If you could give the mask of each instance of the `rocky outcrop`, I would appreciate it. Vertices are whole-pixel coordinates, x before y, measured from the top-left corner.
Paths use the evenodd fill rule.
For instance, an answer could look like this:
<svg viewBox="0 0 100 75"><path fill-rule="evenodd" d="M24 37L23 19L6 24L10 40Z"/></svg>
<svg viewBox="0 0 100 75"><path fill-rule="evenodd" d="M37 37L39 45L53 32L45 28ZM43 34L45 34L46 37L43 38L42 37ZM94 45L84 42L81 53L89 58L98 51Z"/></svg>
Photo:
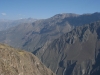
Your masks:
<svg viewBox="0 0 100 75"><path fill-rule="evenodd" d="M95 75L100 75L95 73L98 73L100 71L99 64L100 66L99 60L100 62L99 56L100 56L99 52L100 48L100 22L98 21L99 22L91 23L92 24L77 27L70 32L66 34L65 34L59 38L54 40L52 43L47 46L48 45L45 45L36 52L36 56L38 56L44 64L52 70L58 75L92 75L90 74Z"/></svg>
<svg viewBox="0 0 100 75"><path fill-rule="evenodd" d="M26 52L22 50L15 49L6 45L2 44L0 44L0 75L55 75L51 70L47 68L39 61L37 57L32 54L33 53Z"/></svg>

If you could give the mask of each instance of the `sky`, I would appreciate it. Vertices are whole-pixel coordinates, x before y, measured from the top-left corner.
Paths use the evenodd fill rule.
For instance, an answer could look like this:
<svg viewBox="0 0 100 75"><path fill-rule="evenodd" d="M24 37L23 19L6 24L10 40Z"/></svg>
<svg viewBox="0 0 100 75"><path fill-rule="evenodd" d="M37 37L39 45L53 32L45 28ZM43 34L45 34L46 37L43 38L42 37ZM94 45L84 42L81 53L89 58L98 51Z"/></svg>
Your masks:
<svg viewBox="0 0 100 75"><path fill-rule="evenodd" d="M89 13L100 12L100 0L0 0L0 19L10 19L12 20L26 18L42 19L45 19L53 16L57 14L67 13L71 13L82 14Z"/></svg>

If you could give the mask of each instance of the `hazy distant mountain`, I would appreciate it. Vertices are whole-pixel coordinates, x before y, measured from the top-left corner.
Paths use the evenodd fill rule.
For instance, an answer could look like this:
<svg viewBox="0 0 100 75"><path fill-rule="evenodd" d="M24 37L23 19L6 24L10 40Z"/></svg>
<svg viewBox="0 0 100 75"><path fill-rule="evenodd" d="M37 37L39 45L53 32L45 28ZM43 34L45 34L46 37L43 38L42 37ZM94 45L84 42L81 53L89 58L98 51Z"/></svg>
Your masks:
<svg viewBox="0 0 100 75"><path fill-rule="evenodd" d="M6 45L0 44L0 75L55 75L51 70L47 68L40 62L38 58L31 53L16 49L13 48Z"/></svg>
<svg viewBox="0 0 100 75"><path fill-rule="evenodd" d="M53 17L48 19L38 20L32 23L22 23L19 25L15 27L8 29L10 30L2 31L0 34L1 34L0 41L3 41L1 42L6 43L14 47L25 49L32 52L37 49L41 47L47 42L47 43L51 42L51 41L65 33L70 31L71 29L72 31L72 28L68 22L61 23L62 21L62 16L58 18L53 19L55 18Z"/></svg>
<svg viewBox="0 0 100 75"><path fill-rule="evenodd" d="M82 26L77 27L70 32L66 34L63 35L57 39L55 39L52 43L47 46L48 45L45 45L40 49L36 52L36 56L38 56L45 65L52 70L58 75L100 75L100 21L98 22L96 22Z"/></svg>
<svg viewBox="0 0 100 75"><path fill-rule="evenodd" d="M0 39L1 42L6 43L14 47L25 49L25 50L33 52L35 51L35 52L45 44L48 45L50 42L59 37L65 33L66 33L72 30L73 28L73 27L85 24L90 24L88 23L94 22L100 20L100 13L95 13L91 14L79 15L70 13L68 14L58 14L50 18L46 19L38 20L32 23L19 23L21 24L15 27L11 28L8 30L1 32L0 33L1 36Z"/></svg>
<svg viewBox="0 0 100 75"><path fill-rule="evenodd" d="M31 23L37 20L38 19L29 18L27 19L22 19L16 20L12 20L0 19L0 31L8 29L8 28L16 26L22 23Z"/></svg>

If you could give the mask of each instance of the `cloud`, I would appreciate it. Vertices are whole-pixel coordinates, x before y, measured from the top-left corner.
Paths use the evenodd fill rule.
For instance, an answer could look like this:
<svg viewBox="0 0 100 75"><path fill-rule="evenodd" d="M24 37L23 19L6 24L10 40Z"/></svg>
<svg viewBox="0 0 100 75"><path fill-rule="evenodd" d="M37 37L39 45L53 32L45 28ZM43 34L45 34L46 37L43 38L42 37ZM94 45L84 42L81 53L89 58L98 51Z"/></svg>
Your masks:
<svg viewBox="0 0 100 75"><path fill-rule="evenodd" d="M6 13L0 13L4 16L6 16Z"/></svg>

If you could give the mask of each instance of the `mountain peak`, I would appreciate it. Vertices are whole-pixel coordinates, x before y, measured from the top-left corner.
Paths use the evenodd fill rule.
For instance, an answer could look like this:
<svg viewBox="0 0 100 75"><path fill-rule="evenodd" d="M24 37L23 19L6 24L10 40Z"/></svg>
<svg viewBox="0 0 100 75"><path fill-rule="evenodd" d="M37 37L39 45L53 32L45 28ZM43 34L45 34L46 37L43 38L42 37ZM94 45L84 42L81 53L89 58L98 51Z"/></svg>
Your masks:
<svg viewBox="0 0 100 75"><path fill-rule="evenodd" d="M60 14L57 14L52 17L58 18L62 18L60 17L64 18L71 17L75 17L80 16L78 14L70 13L64 13Z"/></svg>

